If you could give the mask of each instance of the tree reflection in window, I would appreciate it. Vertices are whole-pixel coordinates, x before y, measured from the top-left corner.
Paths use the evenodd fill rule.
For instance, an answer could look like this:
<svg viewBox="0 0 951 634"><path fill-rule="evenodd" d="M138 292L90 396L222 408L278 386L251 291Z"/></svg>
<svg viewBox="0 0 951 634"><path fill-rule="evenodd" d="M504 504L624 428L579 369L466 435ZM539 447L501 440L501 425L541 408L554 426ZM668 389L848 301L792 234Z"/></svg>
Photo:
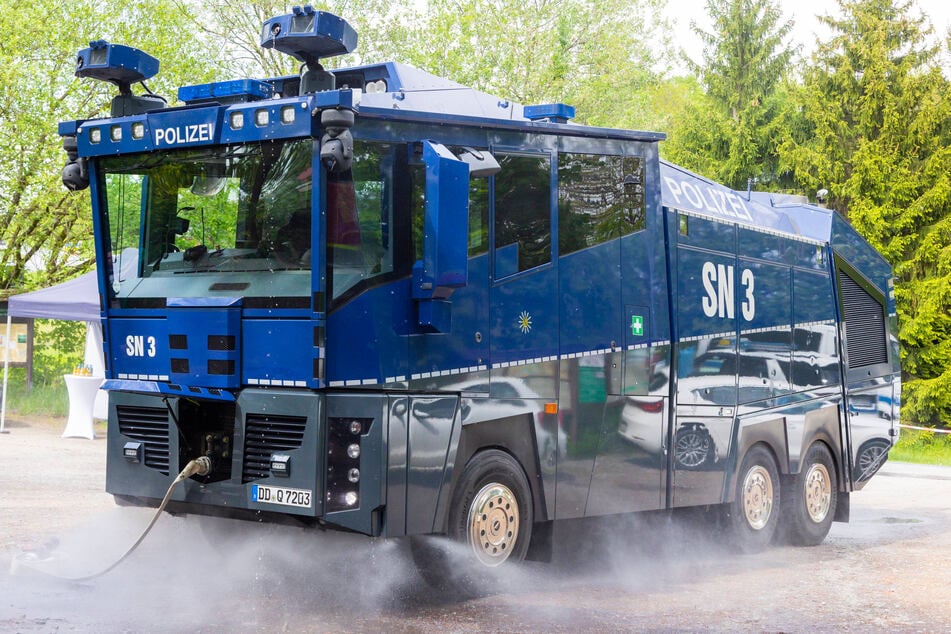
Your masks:
<svg viewBox="0 0 951 634"><path fill-rule="evenodd" d="M496 154L501 170L494 179L495 237L495 277L502 277L550 262L551 258L550 181L550 158L546 155L538 156Z"/></svg>
<svg viewBox="0 0 951 634"><path fill-rule="evenodd" d="M566 153L559 155L558 177L559 223L559 255L565 255L619 237L642 230L646 227L643 174L643 163L638 157L610 156Z"/></svg>

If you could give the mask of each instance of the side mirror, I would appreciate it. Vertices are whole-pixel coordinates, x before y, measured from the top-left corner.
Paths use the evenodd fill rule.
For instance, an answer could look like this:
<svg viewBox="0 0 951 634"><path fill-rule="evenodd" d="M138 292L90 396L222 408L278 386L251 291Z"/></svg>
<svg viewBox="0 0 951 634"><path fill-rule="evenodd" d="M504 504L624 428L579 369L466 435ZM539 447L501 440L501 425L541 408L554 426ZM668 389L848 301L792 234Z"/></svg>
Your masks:
<svg viewBox="0 0 951 634"><path fill-rule="evenodd" d="M414 264L412 294L417 301L419 326L429 332L449 332L451 328L451 306L449 298L455 289L466 285L468 260L468 219L469 165L457 158L443 145L429 141L423 141L423 160L426 170L423 258Z"/></svg>
<svg viewBox="0 0 951 634"><path fill-rule="evenodd" d="M469 166L469 178L486 178L496 175L501 171L501 167L489 150L480 150L469 147L465 147L457 154L458 158Z"/></svg>

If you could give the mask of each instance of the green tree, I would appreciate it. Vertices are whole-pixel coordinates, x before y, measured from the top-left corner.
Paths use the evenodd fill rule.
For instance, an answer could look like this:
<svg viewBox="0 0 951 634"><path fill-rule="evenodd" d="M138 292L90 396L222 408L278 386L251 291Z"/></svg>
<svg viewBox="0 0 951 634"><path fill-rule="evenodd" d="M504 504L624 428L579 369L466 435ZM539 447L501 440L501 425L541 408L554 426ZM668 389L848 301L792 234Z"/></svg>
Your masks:
<svg viewBox="0 0 951 634"><path fill-rule="evenodd" d="M216 62L215 79L224 80L240 77L263 78L299 74L301 62L288 55L274 49L261 47L262 25L266 20L290 12L291 5L283 0L213 0L198 7L196 0L175 0L183 15L191 15L192 31L198 33L218 51L214 58ZM336 0L329 2L307 2L317 10L329 12L345 19L358 32L358 45L353 54L328 58L321 62L327 69L357 64L373 59L373 48L367 41L367 35L385 29L390 22L387 16L395 15L409 0Z"/></svg>
<svg viewBox="0 0 951 634"><path fill-rule="evenodd" d="M373 50L368 53L375 59L395 59L471 87L524 104L562 102L576 106L578 121L594 125L636 127L648 120L647 107L650 89L657 78L663 59L653 52L653 42L663 48L662 34L667 30L660 14L661 0L536 0L521 3L513 0L430 0L423 9L406 0L393 6L383 26L372 27Z"/></svg>
<svg viewBox="0 0 951 634"><path fill-rule="evenodd" d="M951 151L948 147L951 125L948 83L941 73L937 46L927 43L932 29L922 16L913 14L913 2L890 0L838 1L843 18L822 17L834 35L820 44L805 72L800 98L802 119L781 148L784 163L794 170L797 181L807 190L828 189L830 205L844 215L894 265L904 372L914 380L905 384L905 413L925 424L951 420L951 241Z"/></svg>
<svg viewBox="0 0 951 634"><path fill-rule="evenodd" d="M777 149L787 114L788 99L785 83L789 75L794 50L785 43L793 23L783 19L778 4L772 0L708 0L706 7L714 26L709 33L693 24L693 30L704 42L703 64L690 62L690 67L699 79L704 91L703 97L693 102L672 122L670 139L665 146L665 155L688 168L738 189L745 188L749 178L756 178L764 188L777 188L780 184Z"/></svg>
<svg viewBox="0 0 951 634"><path fill-rule="evenodd" d="M0 33L4 34L0 50L0 246L0 289L26 289L66 279L92 266L94 257L88 196L68 192L61 184L60 173L66 159L56 127L60 120L92 118L105 113L116 88L101 82L73 78L76 51L99 39L131 44L146 50L162 60L162 71L152 85L157 92L171 95L183 76L188 76L191 83L206 76L210 52L194 39L180 7L143 0L120 0L108 3L94 0L76 0L66 4L43 0L27 3L12 3L0 13ZM56 26L49 25L50 16L56 16Z"/></svg>

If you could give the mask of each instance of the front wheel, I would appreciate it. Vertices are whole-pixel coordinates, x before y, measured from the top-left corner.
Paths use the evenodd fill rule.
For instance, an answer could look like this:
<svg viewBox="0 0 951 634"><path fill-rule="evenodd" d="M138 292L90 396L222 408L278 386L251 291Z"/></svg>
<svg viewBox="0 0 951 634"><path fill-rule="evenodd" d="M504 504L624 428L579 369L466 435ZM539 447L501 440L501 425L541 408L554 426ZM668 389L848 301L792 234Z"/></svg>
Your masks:
<svg viewBox="0 0 951 634"><path fill-rule="evenodd" d="M803 461L800 473L792 478L790 490L783 500L782 531L790 543L801 546L813 546L822 542L830 530L837 503L837 481L835 468L832 456L828 448L823 443L815 443L808 450Z"/></svg>
<svg viewBox="0 0 951 634"><path fill-rule="evenodd" d="M494 569L523 560L528 550L533 524L533 508L531 491L527 477L519 464L511 455L499 450L486 450L475 455L466 466L455 490L449 512L447 534L462 547L459 553L431 538L417 537L411 541L414 560L426 582L435 587L450 587L468 593L485 590L492 582Z"/></svg>
<svg viewBox="0 0 951 634"><path fill-rule="evenodd" d="M758 552L768 545L776 532L778 523L780 496L780 484L777 467L771 453L764 446L756 445L749 450L738 473L734 501L727 506L726 518L728 529L731 533L737 547L744 552Z"/></svg>

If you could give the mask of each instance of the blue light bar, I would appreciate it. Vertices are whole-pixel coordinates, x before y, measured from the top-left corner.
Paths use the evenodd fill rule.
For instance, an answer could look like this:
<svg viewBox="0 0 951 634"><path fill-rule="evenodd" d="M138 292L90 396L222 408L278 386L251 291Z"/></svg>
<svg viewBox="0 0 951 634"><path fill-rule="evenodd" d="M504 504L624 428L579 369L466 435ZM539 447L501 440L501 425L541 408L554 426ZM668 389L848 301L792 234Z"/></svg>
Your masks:
<svg viewBox="0 0 951 634"><path fill-rule="evenodd" d="M264 22L260 45L265 48L273 48L304 62L349 53L357 47L357 33L344 19L327 12L314 10L311 5L293 8L293 13L275 17Z"/></svg>
<svg viewBox="0 0 951 634"><path fill-rule="evenodd" d="M529 106L525 106L523 110L524 117L533 121L540 121L547 120L554 123L567 123L568 120L575 117L575 107L560 103L544 104Z"/></svg>
<svg viewBox="0 0 951 634"><path fill-rule="evenodd" d="M89 77L118 84L129 84L153 77L159 71L159 60L140 50L127 46L109 43L104 40L90 41L90 47L80 50L77 55L75 73L79 77Z"/></svg>
<svg viewBox="0 0 951 634"><path fill-rule="evenodd" d="M178 91L178 99L187 104L192 104L206 102L216 102L224 104L240 103L271 98L275 92L271 83L249 79L218 82L180 87Z"/></svg>

